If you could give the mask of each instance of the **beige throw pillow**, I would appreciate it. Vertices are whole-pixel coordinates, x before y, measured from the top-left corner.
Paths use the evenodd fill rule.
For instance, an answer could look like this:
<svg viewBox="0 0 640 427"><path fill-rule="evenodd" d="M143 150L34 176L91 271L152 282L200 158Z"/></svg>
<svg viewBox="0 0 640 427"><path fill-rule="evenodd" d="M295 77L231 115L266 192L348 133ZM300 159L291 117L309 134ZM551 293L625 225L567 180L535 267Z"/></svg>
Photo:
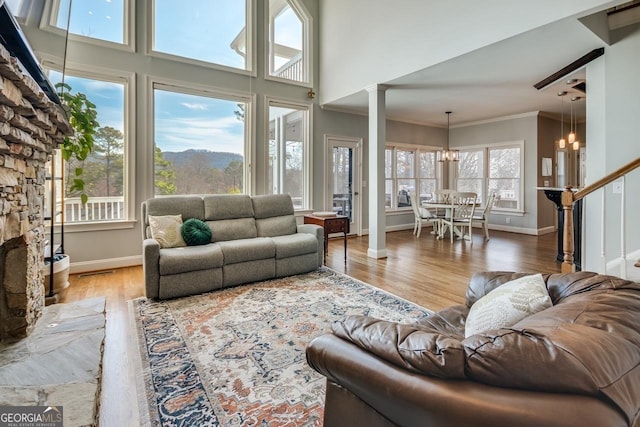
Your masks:
<svg viewBox="0 0 640 427"><path fill-rule="evenodd" d="M160 245L161 248L185 247L186 244L181 235L181 227L183 223L181 215L154 216L150 215L148 217L152 238L156 240Z"/></svg>
<svg viewBox="0 0 640 427"><path fill-rule="evenodd" d="M552 302L541 274L538 274L519 278L501 285L484 296L473 304L468 314L465 325L465 338L473 335L480 334L493 330L510 327L528 316L543 310L552 306Z"/></svg>

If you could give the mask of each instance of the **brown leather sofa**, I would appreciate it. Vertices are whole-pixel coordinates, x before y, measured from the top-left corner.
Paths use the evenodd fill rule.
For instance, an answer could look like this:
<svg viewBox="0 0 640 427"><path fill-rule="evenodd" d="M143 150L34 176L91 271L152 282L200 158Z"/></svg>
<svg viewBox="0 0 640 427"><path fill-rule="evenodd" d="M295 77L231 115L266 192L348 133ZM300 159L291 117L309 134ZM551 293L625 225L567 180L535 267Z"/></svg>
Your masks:
<svg viewBox="0 0 640 427"><path fill-rule="evenodd" d="M589 272L543 275L553 306L522 320L511 327L464 338L465 319L473 303L498 286L528 273L486 272L473 275L468 288L465 304L448 308L432 315L419 323L406 325L360 316L351 316L333 325L333 334L321 335L307 346L307 363L327 378L324 426L505 426L640 426L640 284Z"/></svg>

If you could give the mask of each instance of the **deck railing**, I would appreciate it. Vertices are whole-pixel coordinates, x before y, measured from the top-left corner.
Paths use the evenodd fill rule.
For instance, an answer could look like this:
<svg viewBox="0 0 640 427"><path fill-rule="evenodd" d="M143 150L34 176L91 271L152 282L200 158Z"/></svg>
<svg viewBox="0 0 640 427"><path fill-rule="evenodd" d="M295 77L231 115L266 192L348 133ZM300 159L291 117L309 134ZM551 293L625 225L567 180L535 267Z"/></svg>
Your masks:
<svg viewBox="0 0 640 427"><path fill-rule="evenodd" d="M572 192L571 187L566 187L561 196L564 216L563 241L563 245L564 259L561 268L562 273L575 272L574 255L575 250L574 243L573 206L575 202L621 178L623 179L623 187L621 201L621 253L622 265L620 275L626 279L626 267L627 257L626 250L625 201L624 178L627 174L640 167L640 158L638 158L616 170L599 180L591 184L576 192ZM606 272L606 262L605 243L606 239L605 228L605 196L603 190L602 204L601 245L601 268L602 272Z"/></svg>
<svg viewBox="0 0 640 427"><path fill-rule="evenodd" d="M117 196L113 197L90 197L84 206L79 198L66 198L64 201L65 206L64 215L65 223L95 221L120 220L125 220L125 205L123 196Z"/></svg>

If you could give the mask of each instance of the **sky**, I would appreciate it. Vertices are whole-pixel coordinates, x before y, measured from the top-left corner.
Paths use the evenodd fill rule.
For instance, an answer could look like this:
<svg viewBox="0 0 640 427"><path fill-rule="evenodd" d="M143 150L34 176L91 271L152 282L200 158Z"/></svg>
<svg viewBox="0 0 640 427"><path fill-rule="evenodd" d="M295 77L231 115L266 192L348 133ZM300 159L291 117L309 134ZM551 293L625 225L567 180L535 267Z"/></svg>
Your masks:
<svg viewBox="0 0 640 427"><path fill-rule="evenodd" d="M172 0L154 0L155 23L154 50L161 52L220 64L241 69L245 68L245 59L229 46L244 27L246 13L244 0L186 0L179 2ZM188 149L201 149L244 153L244 124L236 118L237 102L156 89L154 93L155 127L155 142L164 151L180 151ZM56 26L65 28L69 17L68 8L72 5L69 29L72 33L124 44L124 12L126 0L60 0L60 10L57 17ZM123 86L112 83L94 81L67 75L64 80L72 86L73 91L85 93L98 107L98 120L101 126L109 126L123 130L124 120L122 111L124 103ZM277 18L276 39L279 43L300 49L302 44L301 24L292 11L288 10ZM60 73L51 72L50 79L54 84L61 79ZM176 7L186 5L190 7Z"/></svg>

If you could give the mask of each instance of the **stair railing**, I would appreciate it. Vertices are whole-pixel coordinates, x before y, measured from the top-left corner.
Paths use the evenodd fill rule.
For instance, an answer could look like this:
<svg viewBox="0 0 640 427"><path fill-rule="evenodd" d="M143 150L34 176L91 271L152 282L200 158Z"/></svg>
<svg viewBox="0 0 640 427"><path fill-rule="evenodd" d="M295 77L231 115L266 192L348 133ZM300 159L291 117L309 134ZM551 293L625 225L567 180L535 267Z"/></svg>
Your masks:
<svg viewBox="0 0 640 427"><path fill-rule="evenodd" d="M575 249L574 242L573 207L575 202L582 199L589 194L626 175L640 166L640 157L612 172L599 180L591 184L576 192L572 191L571 186L567 186L561 195L561 201L563 208L564 219L563 238L563 246L564 258L561 267L562 273L567 273L575 271L574 256ZM622 232L622 247L623 263L625 260L625 250L624 229ZM622 218L624 221L624 198L623 196ZM600 256L604 258L604 251ZM603 198L603 207L604 205L604 196ZM604 236L603 241L602 245L604 245Z"/></svg>

